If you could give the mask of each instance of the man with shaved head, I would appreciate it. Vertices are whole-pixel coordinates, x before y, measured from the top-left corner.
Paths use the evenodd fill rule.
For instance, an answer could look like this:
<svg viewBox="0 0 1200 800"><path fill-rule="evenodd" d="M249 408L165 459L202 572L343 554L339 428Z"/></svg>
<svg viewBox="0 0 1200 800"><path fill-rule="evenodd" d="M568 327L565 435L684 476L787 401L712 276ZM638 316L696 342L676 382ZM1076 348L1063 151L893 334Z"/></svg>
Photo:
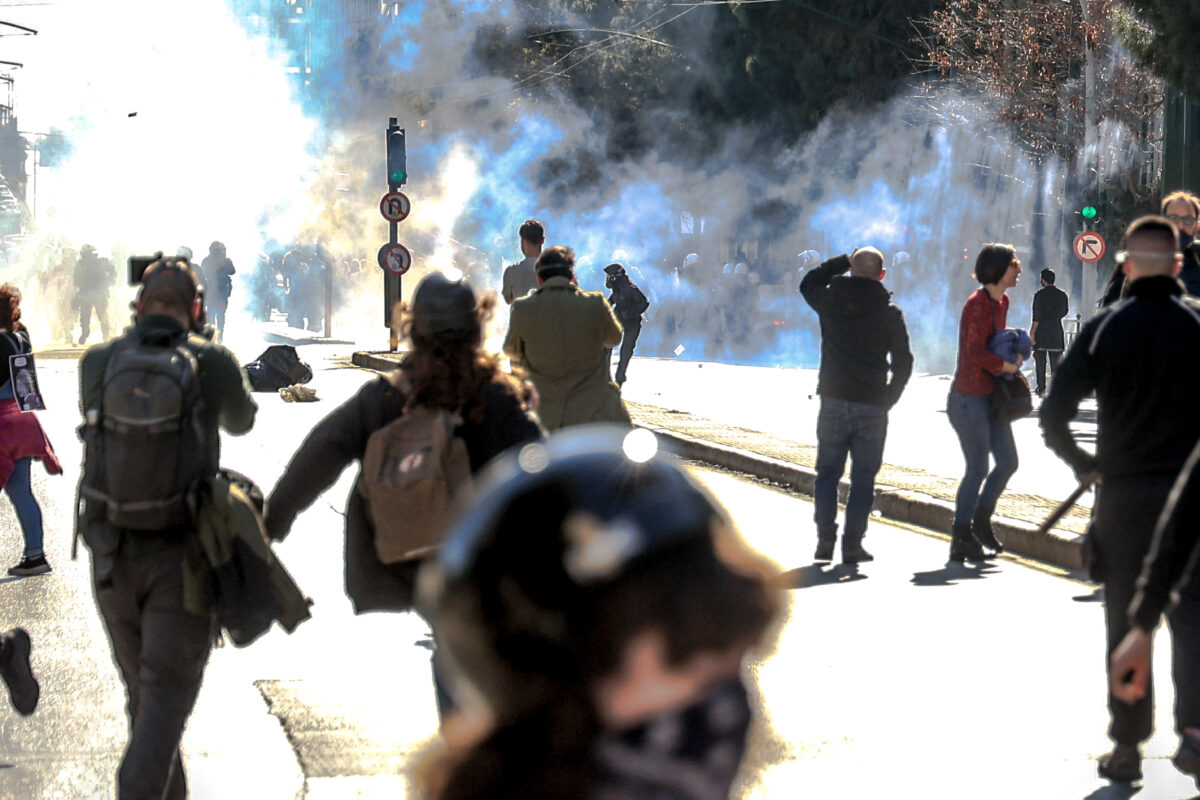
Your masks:
<svg viewBox="0 0 1200 800"><path fill-rule="evenodd" d="M1187 296L1178 277L1183 261L1176 225L1167 217L1147 216L1134 221L1125 233L1125 250L1116 255L1129 284L1121 300L1103 309L1081 329L1056 372L1040 412L1046 442L1084 481L1100 480L1084 548L1084 559L1092 578L1103 583L1108 654L1113 652L1132 627L1141 627L1148 634L1154 627L1148 614L1129 611L1160 514L1175 481L1200 437L1200 418L1189 412L1200 392L1200 374L1189 360L1200 348L1200 300ZM1200 682L1196 678L1196 654L1200 652L1200 582L1199 578L1184 590L1179 603L1167 616L1173 640L1176 730L1180 733L1200 729ZM1115 782L1133 782L1142 777L1140 744L1151 736L1154 719L1153 698L1149 685L1138 699L1109 691L1110 736L1116 746L1099 760L1099 774ZM1070 427L1082 401L1094 391L1098 405L1095 454L1082 449ZM1194 775L1200 766L1191 750L1200 744L1185 740L1181 753ZM1123 675L1111 675L1119 689Z"/></svg>
<svg viewBox="0 0 1200 800"><path fill-rule="evenodd" d="M913 361L904 315L881 283L886 273L883 254L874 247L860 247L849 255L839 255L810 271L799 286L804 297L819 315L822 337L822 347L818 389L821 399L818 426L817 476L814 488L815 520L818 536L815 560L832 561L837 535L837 509L838 487L848 454L851 460L851 486L846 506L842 546L842 561L851 564L874 560L862 543L874 497L874 481L881 465L889 409L897 402L912 372Z"/></svg>

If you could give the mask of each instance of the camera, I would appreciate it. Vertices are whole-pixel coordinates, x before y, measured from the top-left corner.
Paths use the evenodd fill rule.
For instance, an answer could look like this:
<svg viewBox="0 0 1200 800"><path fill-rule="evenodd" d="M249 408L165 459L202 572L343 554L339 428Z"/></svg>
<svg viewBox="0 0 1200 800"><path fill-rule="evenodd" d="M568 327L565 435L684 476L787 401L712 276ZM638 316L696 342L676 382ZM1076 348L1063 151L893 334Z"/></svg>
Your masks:
<svg viewBox="0 0 1200 800"><path fill-rule="evenodd" d="M160 250L153 255L147 256L130 256L128 259L128 279L129 285L137 285L141 283L145 272L150 265L163 258L163 254Z"/></svg>

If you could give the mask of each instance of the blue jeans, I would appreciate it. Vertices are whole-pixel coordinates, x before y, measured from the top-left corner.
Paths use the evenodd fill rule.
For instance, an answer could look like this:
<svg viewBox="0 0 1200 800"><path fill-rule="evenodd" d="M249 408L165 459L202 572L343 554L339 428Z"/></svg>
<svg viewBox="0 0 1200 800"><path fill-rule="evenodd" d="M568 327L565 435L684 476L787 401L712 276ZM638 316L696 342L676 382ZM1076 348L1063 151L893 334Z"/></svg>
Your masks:
<svg viewBox="0 0 1200 800"><path fill-rule="evenodd" d="M954 519L955 525L970 525L977 506L992 512L1008 481L1018 468L1018 455L1010 424L1000 421L991 409L991 397L967 395L952 389L947 400L947 411L950 422L958 436L966 464L965 473L957 491ZM995 462L989 474L989 453Z"/></svg>
<svg viewBox="0 0 1200 800"><path fill-rule="evenodd" d="M836 520L839 482L844 471L847 455L851 457L850 489L846 507L843 546L860 544L865 532L874 497L874 481L882 463L882 457L887 428L887 410L880 406L822 397L817 427L818 445L814 491L814 518L820 540L829 541L836 538Z"/></svg>
<svg viewBox="0 0 1200 800"><path fill-rule="evenodd" d="M24 555L29 556L43 555L43 521L40 508L32 492L31 481L31 472L32 458L21 458L16 461L13 471L4 487L4 491L12 502L25 540Z"/></svg>

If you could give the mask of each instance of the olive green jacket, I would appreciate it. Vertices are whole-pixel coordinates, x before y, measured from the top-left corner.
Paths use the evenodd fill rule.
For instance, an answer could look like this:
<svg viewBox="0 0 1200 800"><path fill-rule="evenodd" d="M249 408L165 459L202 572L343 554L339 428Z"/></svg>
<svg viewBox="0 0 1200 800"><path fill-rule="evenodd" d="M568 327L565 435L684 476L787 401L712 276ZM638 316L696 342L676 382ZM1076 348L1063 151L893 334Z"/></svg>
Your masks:
<svg viewBox="0 0 1200 800"><path fill-rule="evenodd" d="M509 330L504 346L505 352L527 371L540 397L538 413L545 428L549 431L572 425L594 422L630 423L630 417L621 399L617 385L610 378L609 361L611 349L620 343L623 331L608 303L601 292L586 292L566 278L554 277L546 281L539 289L512 304Z"/></svg>

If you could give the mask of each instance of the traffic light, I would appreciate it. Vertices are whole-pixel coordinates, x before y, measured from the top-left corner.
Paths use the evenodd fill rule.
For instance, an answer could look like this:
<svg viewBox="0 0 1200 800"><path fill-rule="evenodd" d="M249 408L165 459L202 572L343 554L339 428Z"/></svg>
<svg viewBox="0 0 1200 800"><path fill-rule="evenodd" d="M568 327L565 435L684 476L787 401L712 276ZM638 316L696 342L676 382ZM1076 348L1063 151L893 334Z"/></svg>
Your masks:
<svg viewBox="0 0 1200 800"><path fill-rule="evenodd" d="M396 191L407 182L405 130L401 128L391 128L388 133L387 140L387 169L389 190Z"/></svg>
<svg viewBox="0 0 1200 800"><path fill-rule="evenodd" d="M1098 215L1098 209L1092 205L1085 205L1080 209L1080 214L1083 219L1089 221L1095 220Z"/></svg>

